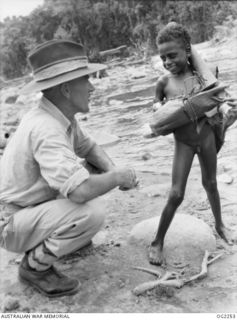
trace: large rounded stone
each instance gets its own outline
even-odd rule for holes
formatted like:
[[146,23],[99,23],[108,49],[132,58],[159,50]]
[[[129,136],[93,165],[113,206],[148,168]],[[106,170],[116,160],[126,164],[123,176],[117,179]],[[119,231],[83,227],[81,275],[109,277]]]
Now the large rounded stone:
[[[212,252],[216,250],[216,241],[211,229],[205,222],[192,216],[184,214],[176,214],[167,232],[164,243],[164,252],[167,262],[177,266],[190,264],[200,267],[200,266],[205,250]],[[129,238],[129,243],[138,246],[148,246],[154,238],[159,224],[160,217],[150,218],[137,224],[130,233]]]

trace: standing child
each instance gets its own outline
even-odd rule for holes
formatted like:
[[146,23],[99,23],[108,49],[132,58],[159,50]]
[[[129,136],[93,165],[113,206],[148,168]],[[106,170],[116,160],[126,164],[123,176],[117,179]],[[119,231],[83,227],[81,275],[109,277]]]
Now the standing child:
[[[183,201],[187,180],[195,154],[197,154],[201,168],[202,178],[202,182],[207,194],[215,220],[216,232],[229,244],[233,243],[228,239],[227,230],[222,222],[221,212],[220,199],[217,187],[216,175],[217,163],[217,151],[215,137],[213,129],[207,120],[207,116],[201,119],[183,126],[174,131],[175,145],[175,150],[172,173],[172,186],[167,203],[162,213],[158,229],[156,236],[149,249],[149,259],[150,263],[158,265],[164,263],[163,248],[164,238],[177,208]],[[190,37],[186,29],[177,23],[171,22],[163,29],[158,36],[157,42],[160,56],[163,62],[164,67],[170,73],[161,77],[158,81],[156,88],[156,100],[162,104],[169,100],[191,95],[203,89],[203,80],[195,71],[192,67]],[[161,108],[165,108],[164,104]]]

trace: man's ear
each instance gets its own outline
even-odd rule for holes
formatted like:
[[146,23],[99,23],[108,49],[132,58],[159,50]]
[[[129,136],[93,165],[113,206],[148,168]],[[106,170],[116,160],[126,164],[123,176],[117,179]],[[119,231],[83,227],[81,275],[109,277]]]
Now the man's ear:
[[68,83],[62,83],[60,86],[60,90],[63,96],[68,99],[70,96],[70,87]]

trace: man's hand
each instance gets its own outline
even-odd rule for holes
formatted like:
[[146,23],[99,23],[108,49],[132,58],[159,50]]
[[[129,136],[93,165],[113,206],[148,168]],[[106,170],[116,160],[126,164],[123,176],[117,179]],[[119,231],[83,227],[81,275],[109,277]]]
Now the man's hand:
[[138,185],[138,181],[136,177],[135,170],[131,168],[118,168],[120,169],[116,169],[117,178],[118,180],[118,185],[121,187],[118,189],[123,190],[128,190],[134,188]]
[[104,194],[117,187],[124,188],[128,190],[133,188],[137,185],[137,181],[135,172],[133,169],[125,168],[117,168],[115,169],[104,173],[98,174],[92,174],[80,184],[72,191],[68,194],[68,198],[72,201],[78,203],[84,203]]

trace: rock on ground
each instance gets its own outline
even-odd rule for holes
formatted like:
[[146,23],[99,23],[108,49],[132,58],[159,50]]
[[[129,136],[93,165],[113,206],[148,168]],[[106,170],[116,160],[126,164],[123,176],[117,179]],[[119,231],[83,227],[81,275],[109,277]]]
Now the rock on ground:
[[[216,250],[216,241],[211,229],[205,222],[192,216],[184,214],[176,214],[166,234],[164,245],[164,251],[167,263],[178,267],[190,265],[196,269],[196,265],[199,269],[201,264],[205,250],[212,252]],[[145,246],[149,246],[151,242],[154,238],[156,233],[160,218],[161,217],[155,217],[150,219],[144,220],[137,224],[130,233],[129,238],[129,243],[132,245]]]
[[2,311],[5,312],[12,311],[19,308],[20,304],[18,299],[13,297],[7,296],[6,296],[3,302],[2,307]]

